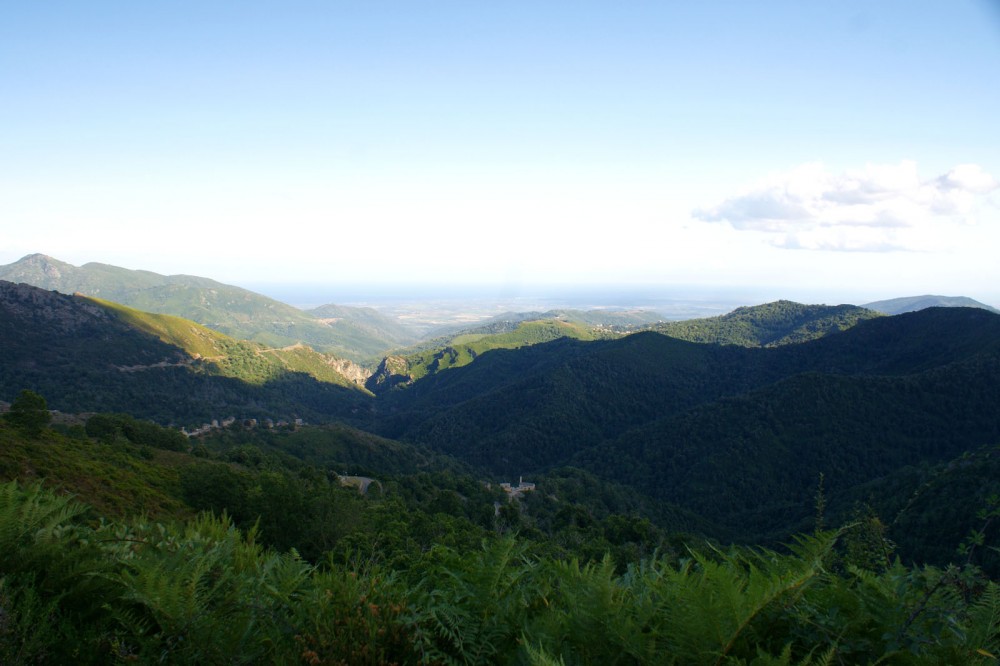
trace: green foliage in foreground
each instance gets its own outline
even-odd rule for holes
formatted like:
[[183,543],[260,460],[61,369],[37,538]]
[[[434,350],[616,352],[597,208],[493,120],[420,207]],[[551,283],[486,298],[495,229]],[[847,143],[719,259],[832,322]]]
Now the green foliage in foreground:
[[1000,588],[973,569],[907,568],[897,564],[876,572],[852,566],[833,556],[837,532],[801,538],[788,554],[759,550],[693,552],[680,561],[657,557],[630,564],[622,575],[610,560],[588,564],[533,555],[526,544],[513,538],[489,540],[476,550],[433,547],[406,569],[307,563],[294,552],[279,553],[260,546],[253,531],[238,531],[227,517],[202,516],[182,524],[165,525],[141,519],[126,523],[82,524],[83,506],[32,485],[0,484],[0,662],[7,664],[48,663],[99,663],[454,664],[993,664],[1000,649]]

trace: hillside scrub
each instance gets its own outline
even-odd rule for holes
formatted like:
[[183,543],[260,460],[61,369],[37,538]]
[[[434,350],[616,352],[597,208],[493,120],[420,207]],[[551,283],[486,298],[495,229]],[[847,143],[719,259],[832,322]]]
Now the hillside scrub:
[[632,563],[619,575],[611,559],[588,564],[533,555],[526,543],[515,538],[495,539],[469,551],[437,546],[423,553],[405,571],[370,565],[309,564],[293,551],[279,552],[260,546],[254,530],[241,531],[225,516],[204,515],[169,525],[144,519],[88,524],[81,520],[86,507],[34,485],[10,482],[0,486],[0,657],[4,663],[106,663],[126,661],[174,663],[443,664],[511,663],[516,664],[800,664],[821,663],[994,664],[1000,647],[1000,589],[973,567],[907,568],[898,563],[874,572],[844,561],[835,554],[838,531],[802,537],[784,553],[758,549],[692,551],[680,560],[658,557]]

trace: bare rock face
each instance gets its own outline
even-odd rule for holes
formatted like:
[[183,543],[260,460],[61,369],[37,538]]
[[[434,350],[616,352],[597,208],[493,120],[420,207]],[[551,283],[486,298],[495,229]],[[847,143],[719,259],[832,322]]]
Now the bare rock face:
[[369,371],[363,367],[347,359],[335,358],[331,357],[328,363],[332,368],[358,386],[365,386],[369,376]]
[[365,387],[373,393],[378,394],[383,393],[399,385],[408,383],[412,381],[407,362],[403,356],[388,356],[383,359],[376,370],[365,383]]

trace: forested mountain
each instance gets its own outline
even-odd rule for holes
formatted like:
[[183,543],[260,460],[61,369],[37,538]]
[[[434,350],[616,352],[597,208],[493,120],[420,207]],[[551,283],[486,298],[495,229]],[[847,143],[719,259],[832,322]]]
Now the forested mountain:
[[[970,450],[944,462],[901,467],[890,473],[846,490],[830,501],[842,509],[827,515],[827,525],[846,524],[857,520],[866,510],[884,520],[888,537],[896,544],[898,552],[907,562],[927,562],[939,565],[957,561],[970,561],[972,554],[956,549],[956,544],[968,543],[970,537],[980,532],[982,541],[979,545],[996,544],[1000,537],[1000,526],[991,514],[997,510],[1000,496],[1000,447],[995,444]],[[979,548],[974,559],[995,574],[1000,574],[1000,553],[994,548]]]
[[593,329],[597,332],[604,330],[621,330],[627,328],[635,328],[661,321],[664,317],[652,310],[640,309],[595,308],[587,310],[571,309],[557,309],[544,311],[508,312],[497,315],[470,327],[466,325],[451,325],[430,331],[427,336],[428,340],[415,346],[417,351],[437,346],[456,336],[471,334],[493,334],[510,332],[523,322],[557,320]]
[[522,349],[490,352],[471,365],[421,380],[406,391],[388,393],[379,401],[384,432],[446,451],[496,474],[535,473],[570,463],[686,508],[726,526],[728,538],[754,539],[810,517],[819,474],[825,474],[829,491],[838,492],[906,466],[945,460],[982,445],[1000,442],[1000,317],[975,309],[933,309],[895,317],[880,317],[814,341],[772,349],[693,344],[648,332],[591,344],[566,339]]
[[806,305],[784,300],[759,305],[741,307],[725,315],[674,322],[663,322],[645,328],[670,336],[694,342],[738,345],[748,347],[769,347],[802,342],[847,329],[861,321],[878,316],[876,312],[851,305]]
[[411,351],[403,350],[383,360],[365,385],[374,393],[381,393],[401,385],[410,385],[415,381],[451,368],[467,366],[485,352],[497,349],[516,349],[564,338],[584,340],[594,340],[598,334],[591,327],[584,324],[557,319],[527,320],[499,320],[486,326],[472,329],[450,338],[442,338],[426,343]]
[[378,393],[401,386],[408,386],[423,377],[451,368],[467,365],[487,350],[519,348],[566,337],[584,340],[615,338],[636,331],[655,331],[676,338],[694,342],[759,347],[769,347],[800,342],[849,328],[860,321],[878,316],[875,312],[849,305],[836,306],[804,305],[788,301],[779,301],[762,305],[742,307],[724,316],[663,323],[655,313],[644,311],[597,311],[556,310],[543,313],[508,313],[477,326],[424,342],[409,349],[400,350],[383,360],[367,384],[368,389]]
[[[1000,317],[981,309],[935,308],[904,315],[863,319],[848,329],[795,345],[789,342],[786,323],[799,330],[807,318],[829,322],[845,312],[780,303],[749,312],[759,344],[769,344],[761,330],[786,343],[770,348],[695,343],[651,332],[593,340],[592,328],[562,320],[516,322],[507,332],[462,334],[447,347],[400,359],[410,387],[373,396],[342,375],[343,363],[301,346],[276,349],[238,340],[177,317],[144,313],[113,303],[0,282],[0,334],[6,354],[0,368],[0,399],[10,401],[21,388],[32,388],[63,412],[122,411],[164,423],[189,424],[224,418],[341,420],[427,450],[452,455],[490,479],[586,472],[598,483],[613,483],[636,494],[640,505],[665,507],[660,517],[675,525],[702,525],[699,531],[719,539],[780,539],[810,523],[817,481],[822,473],[835,512],[855,490],[908,466],[934,465],[980,447],[1000,443]],[[313,454],[328,463],[351,460],[350,454],[333,458],[317,449]],[[742,327],[749,315],[728,319]]]
[[[981,309],[942,308],[860,321],[846,330],[793,345],[782,319],[789,306],[736,331],[755,344],[698,344],[649,331],[588,341],[594,330],[565,320],[519,322],[507,329],[457,339],[466,349],[403,389],[372,395],[338,375],[336,361],[302,346],[276,349],[233,339],[185,319],[0,281],[0,399],[14,403],[0,422],[0,483],[0,521],[0,662],[106,663],[120,661],[311,663],[535,663],[672,663],[871,663],[893,654],[910,663],[994,663],[1000,635],[996,518],[1000,517],[1000,317]],[[239,421],[192,438],[136,417],[179,423],[227,416],[333,419],[323,426],[263,428]],[[130,412],[62,415],[51,427],[27,428],[24,409],[45,400],[62,412]],[[93,508],[79,507],[50,489],[74,493]],[[519,498],[498,484],[526,479]]]
[[1000,313],[997,309],[967,297],[953,297],[934,295],[921,295],[923,296],[904,297],[873,302],[865,304],[862,307],[889,315],[901,314],[933,307],[969,307],[985,309],[995,313]]
[[239,418],[324,418],[348,412],[367,400],[367,393],[342,373],[350,370],[343,362],[300,346],[284,349],[271,349],[255,343],[239,341],[189,321],[169,316],[144,313],[112,303],[0,281],[0,335],[5,355],[0,365],[0,390],[6,399],[25,387],[43,393],[57,410],[68,411],[125,411],[161,421],[187,424],[231,416]]
[[340,335],[339,345],[348,349],[356,349],[364,353],[367,360],[371,360],[386,350],[415,343],[419,336],[395,319],[384,315],[369,307],[355,307],[332,304],[327,304],[304,312]]
[[388,349],[412,342],[416,339],[395,322],[375,316],[369,310],[337,306],[337,315],[321,314],[322,319],[286,304],[250,291],[204,278],[184,275],[166,276],[147,271],[136,271],[98,263],[90,263],[77,267],[36,253],[0,269],[0,280],[20,282],[66,294],[79,293],[123,304],[142,311],[174,315],[192,320],[236,338],[250,340],[271,346],[287,346],[302,342],[321,351],[359,362],[376,358]]

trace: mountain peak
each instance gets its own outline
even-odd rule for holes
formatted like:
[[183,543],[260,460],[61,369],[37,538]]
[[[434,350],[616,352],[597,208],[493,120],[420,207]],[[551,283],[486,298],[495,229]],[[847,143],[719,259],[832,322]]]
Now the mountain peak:
[[79,271],[76,267],[41,253],[35,253],[26,256],[14,263],[4,266],[0,266],[0,278],[13,282],[23,282],[49,289],[55,289],[54,285],[66,276]]
[[25,256],[10,266],[25,265],[30,265],[34,266],[43,265],[50,265],[75,268],[71,265],[48,255],[40,253],[34,253]]

